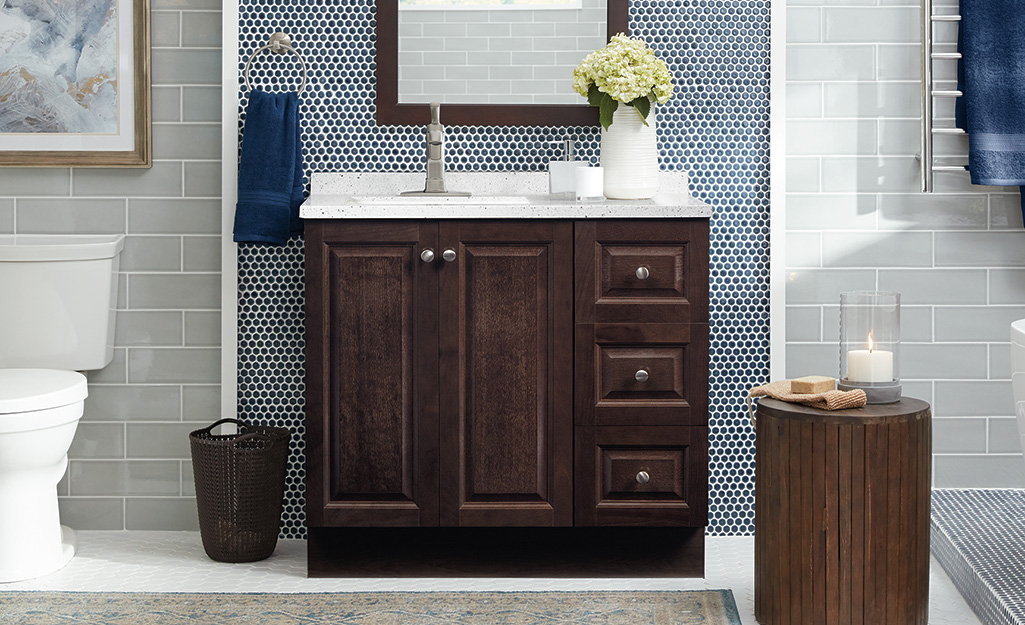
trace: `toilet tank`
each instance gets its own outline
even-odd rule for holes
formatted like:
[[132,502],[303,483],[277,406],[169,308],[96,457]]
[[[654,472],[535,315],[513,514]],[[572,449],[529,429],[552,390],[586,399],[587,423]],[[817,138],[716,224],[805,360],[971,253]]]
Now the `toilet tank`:
[[0,235],[0,368],[37,368],[79,370],[101,369],[112,360],[118,284],[119,255],[123,247],[124,235]]

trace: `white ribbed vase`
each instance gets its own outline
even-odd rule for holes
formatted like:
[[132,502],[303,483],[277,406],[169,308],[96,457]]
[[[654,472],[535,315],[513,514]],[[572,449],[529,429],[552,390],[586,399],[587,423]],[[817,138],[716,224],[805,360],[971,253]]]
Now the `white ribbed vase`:
[[608,130],[602,129],[600,163],[604,170],[604,195],[611,199],[650,199],[659,189],[659,170],[655,111],[653,106],[647,118],[648,125],[644,124],[635,108],[621,104],[613,115],[613,121]]

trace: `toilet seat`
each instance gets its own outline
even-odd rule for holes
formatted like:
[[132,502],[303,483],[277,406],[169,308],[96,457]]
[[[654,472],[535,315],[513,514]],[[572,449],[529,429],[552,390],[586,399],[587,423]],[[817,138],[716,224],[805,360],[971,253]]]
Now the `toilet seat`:
[[74,417],[75,411],[62,411],[53,409],[80,403],[88,396],[86,377],[79,372],[48,369],[0,369],[0,434],[46,428],[64,424],[79,418],[80,412]]

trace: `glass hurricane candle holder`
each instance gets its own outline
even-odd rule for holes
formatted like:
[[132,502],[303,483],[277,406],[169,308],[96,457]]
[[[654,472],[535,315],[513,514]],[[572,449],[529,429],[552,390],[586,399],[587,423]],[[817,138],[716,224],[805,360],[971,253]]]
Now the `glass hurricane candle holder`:
[[840,390],[862,389],[866,394],[868,404],[881,404],[897,402],[901,396],[901,387],[899,369],[900,335],[900,294],[895,292],[863,291],[841,292],[840,303],[840,378],[838,384]]

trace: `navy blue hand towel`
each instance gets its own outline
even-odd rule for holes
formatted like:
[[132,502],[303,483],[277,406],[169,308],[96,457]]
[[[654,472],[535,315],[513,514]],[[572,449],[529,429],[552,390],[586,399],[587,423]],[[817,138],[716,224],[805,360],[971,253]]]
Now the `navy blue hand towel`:
[[956,107],[957,123],[969,133],[969,167],[972,184],[1007,186],[1025,184],[1025,3],[1020,0],[960,0],[959,47],[963,57],[959,65],[959,86],[963,94]]
[[299,122],[297,94],[293,93],[268,93],[254,89],[249,95],[241,150],[238,181],[238,198],[235,215],[233,240],[237,242],[258,242],[285,245],[290,235],[303,232],[303,224],[299,216],[299,207],[303,200],[303,162]]

